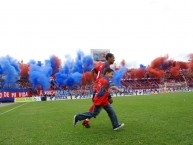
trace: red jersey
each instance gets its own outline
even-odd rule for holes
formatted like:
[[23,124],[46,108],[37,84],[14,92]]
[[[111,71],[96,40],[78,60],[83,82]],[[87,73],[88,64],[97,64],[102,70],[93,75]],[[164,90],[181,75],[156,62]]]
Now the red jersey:
[[103,77],[99,79],[97,84],[96,91],[96,96],[95,94],[94,98],[93,102],[94,100],[94,105],[106,106],[109,102],[108,100],[109,92],[109,87],[113,85],[112,81],[108,78],[107,77]]
[[105,68],[110,68],[110,64],[109,66],[108,62],[104,62],[106,63],[103,63],[98,66],[94,68],[94,70],[96,73],[97,74],[96,81],[100,78],[101,78],[101,77],[103,73]]
[[94,91],[98,91],[95,89],[97,88],[97,84],[103,73],[106,68],[110,68],[110,64],[109,66],[108,62],[104,62],[106,63],[103,63],[100,65],[94,68],[94,72],[95,71],[97,75],[94,86],[93,87]]

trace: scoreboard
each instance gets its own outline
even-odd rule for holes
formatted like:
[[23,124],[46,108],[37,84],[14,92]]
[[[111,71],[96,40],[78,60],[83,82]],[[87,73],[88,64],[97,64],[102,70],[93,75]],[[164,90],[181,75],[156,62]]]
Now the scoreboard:
[[110,49],[91,49],[91,55],[94,61],[104,61],[107,59],[105,57],[107,53],[110,53]]

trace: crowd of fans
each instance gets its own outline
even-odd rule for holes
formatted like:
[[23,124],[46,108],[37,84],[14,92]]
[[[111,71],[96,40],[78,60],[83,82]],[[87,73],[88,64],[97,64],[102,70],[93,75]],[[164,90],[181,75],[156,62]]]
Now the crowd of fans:
[[[193,54],[190,62],[181,62],[170,60],[166,57],[160,57],[153,60],[150,66],[147,67],[140,64],[140,68],[136,69],[126,69],[122,79],[119,87],[123,90],[121,94],[117,94],[116,92],[112,92],[112,96],[129,95],[135,95],[152,94],[168,92],[185,91],[192,91],[193,85],[193,76],[192,74]],[[92,97],[92,91],[91,80],[89,71],[82,74],[82,82],[77,85],[67,86],[63,84],[59,85],[58,79],[56,77],[56,73],[60,70],[56,68],[54,72],[50,77],[48,74],[48,81],[50,79],[48,86],[49,90],[64,90],[66,92],[57,97],[65,98],[85,98]],[[39,73],[40,76],[30,78],[29,71],[29,64],[23,64],[23,62],[19,64],[21,71],[19,77],[15,83],[11,83],[5,82],[5,77],[7,81],[9,79],[1,68],[0,77],[0,93],[3,89],[10,90],[14,89],[21,90],[26,89],[30,91],[30,96],[34,96],[38,95],[38,90],[44,90],[43,84],[38,84],[38,78],[41,78],[41,70]],[[54,94],[42,94],[53,98],[58,96]],[[60,76],[71,75],[69,71],[68,74],[60,74]],[[42,65],[34,66],[35,70]],[[34,88],[34,83],[37,83]],[[36,73],[34,70],[34,77]],[[56,59],[54,56],[54,60],[58,60]],[[14,76],[12,79],[16,79]],[[29,80],[33,78],[33,81]],[[33,66],[33,62],[31,65]],[[122,66],[124,67],[124,63]],[[59,64],[57,68],[59,68]]]

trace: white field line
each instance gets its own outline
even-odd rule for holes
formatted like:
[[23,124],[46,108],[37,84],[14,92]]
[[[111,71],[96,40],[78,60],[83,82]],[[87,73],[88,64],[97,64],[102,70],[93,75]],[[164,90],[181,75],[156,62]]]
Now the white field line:
[[15,107],[4,112],[0,113],[0,116],[5,114],[18,108],[29,103],[30,102],[26,103],[25,103]]

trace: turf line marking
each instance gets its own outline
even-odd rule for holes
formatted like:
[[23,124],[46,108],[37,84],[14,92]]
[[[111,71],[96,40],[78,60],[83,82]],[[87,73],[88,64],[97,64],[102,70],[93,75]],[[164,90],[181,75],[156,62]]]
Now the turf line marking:
[[15,107],[11,109],[4,112],[0,113],[0,116],[5,114],[6,113],[7,113],[16,109],[20,107],[29,103],[30,102],[26,103],[25,103]]

